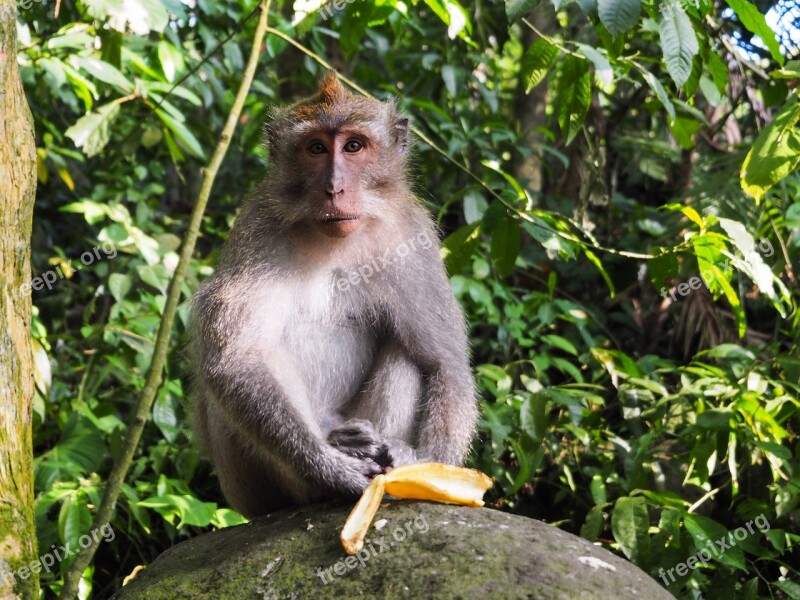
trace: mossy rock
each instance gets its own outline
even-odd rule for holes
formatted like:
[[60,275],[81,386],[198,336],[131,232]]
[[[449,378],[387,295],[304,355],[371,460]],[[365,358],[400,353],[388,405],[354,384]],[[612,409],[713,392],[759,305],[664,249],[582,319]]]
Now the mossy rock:
[[629,562],[585,540],[538,521],[497,511],[421,502],[389,501],[382,503],[360,556],[347,558],[337,538],[351,507],[339,504],[323,504],[279,512],[246,524],[202,535],[170,548],[113,597],[117,600],[208,599],[296,599],[407,598],[418,599],[499,598],[564,599],[671,599],[671,595],[649,576]]

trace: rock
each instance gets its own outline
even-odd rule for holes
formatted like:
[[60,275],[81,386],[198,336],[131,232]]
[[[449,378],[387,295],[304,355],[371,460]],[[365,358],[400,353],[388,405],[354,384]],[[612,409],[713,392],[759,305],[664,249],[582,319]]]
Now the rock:
[[421,502],[389,501],[382,503],[360,555],[346,557],[337,537],[352,506],[328,503],[279,512],[243,525],[204,534],[170,548],[113,597],[117,600],[204,599],[296,599],[407,598],[420,599],[493,598],[568,599],[672,599],[671,595],[649,576],[629,562],[585,540],[535,520],[492,510]]

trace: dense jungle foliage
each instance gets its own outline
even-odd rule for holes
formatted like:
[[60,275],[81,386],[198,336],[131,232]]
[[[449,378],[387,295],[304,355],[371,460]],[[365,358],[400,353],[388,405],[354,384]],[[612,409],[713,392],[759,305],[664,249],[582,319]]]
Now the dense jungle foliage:
[[[115,539],[102,545],[82,581],[81,598],[108,598],[139,565],[146,565],[170,545],[206,530],[243,521],[225,506],[215,476],[193,443],[185,351],[188,298],[213,269],[242,197],[264,172],[263,126],[273,107],[307,95],[330,66],[379,98],[395,96],[415,126],[415,190],[439,222],[452,287],[468,314],[483,419],[469,464],[496,478],[489,505],[544,520],[623,554],[681,598],[800,598],[800,312],[800,100],[800,8],[796,1],[698,0],[336,0],[320,10],[321,1],[275,1],[254,85],[218,177],[185,285],[164,378],[111,523]],[[25,0],[17,4],[18,58],[36,127],[38,182],[33,239],[33,298],[38,393],[34,409],[36,512],[40,550],[77,542],[88,531],[151,360],[167,289],[206,162],[229,112],[259,13],[257,2],[190,0]],[[43,597],[57,595],[70,559],[41,575]]]

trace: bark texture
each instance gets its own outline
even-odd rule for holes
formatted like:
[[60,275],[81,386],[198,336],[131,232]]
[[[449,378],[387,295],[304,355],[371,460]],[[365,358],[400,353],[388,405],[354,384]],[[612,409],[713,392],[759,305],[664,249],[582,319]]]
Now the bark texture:
[[31,338],[31,305],[30,284],[30,236],[36,181],[36,157],[32,118],[22,87],[16,57],[16,8],[13,0],[0,0],[0,600],[21,598],[26,600],[38,597],[38,577],[25,568],[37,560],[33,499],[33,469],[31,415],[34,389]]

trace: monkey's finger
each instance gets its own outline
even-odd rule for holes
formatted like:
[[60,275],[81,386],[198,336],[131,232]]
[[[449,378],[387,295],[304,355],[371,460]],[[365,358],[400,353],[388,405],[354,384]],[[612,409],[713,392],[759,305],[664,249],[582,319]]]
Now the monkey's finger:
[[340,539],[345,550],[350,555],[355,554],[363,548],[365,536],[374,517],[384,493],[385,476],[379,475],[372,480],[351,512],[340,534]]
[[483,495],[493,484],[493,480],[479,471],[438,463],[420,463],[397,467],[385,475],[385,492],[398,498],[427,500],[471,506],[484,506]]

